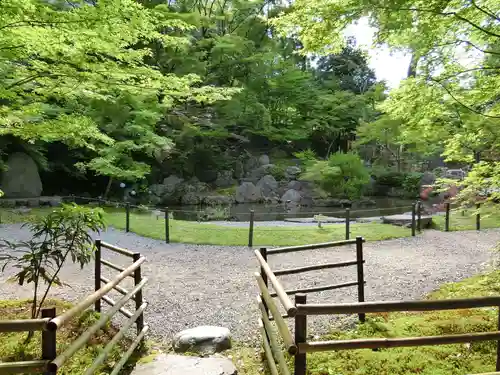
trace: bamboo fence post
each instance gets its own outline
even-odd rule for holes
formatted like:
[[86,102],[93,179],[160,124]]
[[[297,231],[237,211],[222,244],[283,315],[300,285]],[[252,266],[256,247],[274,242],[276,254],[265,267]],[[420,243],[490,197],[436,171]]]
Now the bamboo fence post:
[[[143,295],[142,288],[136,292],[134,297],[135,303],[136,311],[140,309],[143,304]],[[141,267],[140,265],[134,272],[134,282],[135,286],[139,285],[142,282]],[[144,317],[142,313],[138,317],[136,323],[137,331],[137,335],[141,335],[140,334],[144,327]],[[141,253],[133,253],[133,259],[134,263],[138,261],[141,257]]]
[[250,217],[249,230],[248,247],[253,247],[253,243],[254,225],[254,210],[250,210]]
[[478,230],[478,232],[481,228],[481,223],[480,212],[479,212],[481,204],[479,203],[477,203],[476,206],[477,211],[476,216],[476,230]]
[[412,206],[412,218],[411,227],[411,231],[413,238],[416,234],[416,203],[413,203]]
[[[96,247],[95,254],[95,291],[98,291],[101,287],[101,240],[96,238],[95,243],[95,249]],[[101,312],[101,299],[97,299],[95,302],[94,307],[95,311],[99,313]]]
[[[55,359],[57,355],[56,344],[56,330],[53,331],[49,330],[42,330],[42,359],[51,361]],[[47,308],[41,310],[42,318],[56,318],[56,308]],[[43,375],[55,375],[57,371],[45,371]]]
[[[265,271],[261,266],[260,269],[260,274],[264,282],[266,287],[268,287],[268,279],[267,275]],[[259,251],[266,263],[267,263],[267,248],[260,248]],[[263,306],[264,305],[267,317],[269,318],[269,310],[265,301],[261,293],[261,298],[263,302]]]
[[345,239],[348,240],[350,239],[350,210],[351,209],[347,208],[346,209],[345,216],[346,214],[345,221]]
[[[497,347],[496,364],[496,371],[500,371],[500,341],[497,341]],[[498,330],[500,330],[500,307],[499,305],[498,316]]]
[[[356,252],[357,264],[358,298],[358,302],[365,302],[364,287],[365,284],[364,277],[363,250],[363,237],[356,237]],[[361,323],[365,322],[366,318],[364,313],[360,313],[358,316]]]
[[126,205],[126,232],[129,232],[130,230],[130,205],[128,202]]
[[164,215],[165,221],[165,239],[166,243],[170,243],[170,239],[169,224],[169,210],[167,206],[165,209]]
[[450,229],[450,204],[448,201],[445,205],[446,214],[445,219],[445,230],[447,233]]
[[[307,339],[307,315],[296,315],[295,318],[295,343],[297,346],[301,343],[305,343]],[[299,353],[299,352],[295,354],[294,371],[294,375],[306,375],[306,371],[307,363],[306,353]],[[301,293],[295,295],[295,305],[300,304],[307,304],[307,295]]]

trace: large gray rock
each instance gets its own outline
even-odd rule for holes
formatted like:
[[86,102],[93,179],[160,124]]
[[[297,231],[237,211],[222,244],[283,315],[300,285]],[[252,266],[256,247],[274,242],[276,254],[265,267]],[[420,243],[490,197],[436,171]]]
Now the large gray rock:
[[301,182],[296,180],[293,180],[289,182],[287,186],[287,190],[290,189],[297,190],[297,191],[301,190],[302,186],[302,184]]
[[258,202],[262,200],[262,194],[260,189],[256,187],[253,183],[249,182],[243,182],[236,190],[236,202],[241,203],[251,203]]
[[184,205],[197,205],[201,203],[201,199],[199,194],[195,192],[188,192],[184,194],[181,199],[181,203]]
[[40,196],[43,188],[37,166],[33,159],[29,155],[22,153],[13,153],[8,159],[6,164],[7,168],[2,177],[2,182],[1,186],[6,198],[32,198]]
[[199,326],[194,328],[184,330],[175,335],[173,339],[173,347],[176,352],[191,352],[205,354],[211,354],[223,351],[231,348],[231,335],[229,329],[223,327],[213,326]]
[[214,358],[216,357],[204,358],[189,356],[173,355],[159,354],[154,360],[147,363],[139,363],[130,375],[237,375],[237,371],[233,363],[228,358]]
[[225,170],[227,171],[222,171],[218,172],[216,181],[215,182],[215,186],[218,187],[222,188],[229,187],[234,185],[233,175],[233,171],[231,170]]
[[290,189],[286,191],[281,198],[281,202],[284,203],[298,203],[301,201],[302,197],[300,193],[300,192],[297,191],[292,189]]
[[270,198],[276,196],[277,196],[278,184],[278,183],[275,178],[271,175],[266,175],[260,179],[256,186],[256,187],[260,189],[263,197],[266,198]]
[[149,190],[153,196],[161,197],[168,193],[169,188],[165,185],[161,184],[154,184],[149,186]]
[[235,199],[233,196],[217,195],[213,195],[209,196],[205,196],[202,201],[204,204],[213,206],[220,205],[230,205],[234,203],[235,203]]
[[[400,214],[387,216],[382,217],[382,222],[385,224],[390,224],[398,226],[403,226],[407,227],[411,226],[412,220],[412,214]],[[432,222],[432,216],[421,216],[421,220],[422,228],[427,228],[431,226]]]
[[272,164],[267,164],[259,167],[258,168],[251,171],[250,176],[249,176],[252,181],[252,182],[257,183],[260,179],[266,175],[271,174],[275,166]]
[[184,179],[174,175],[171,175],[163,180],[164,190],[163,194],[161,195],[169,195],[173,194],[176,190],[178,186],[184,182]]
[[301,168],[300,168],[297,166],[290,166],[286,168],[285,173],[286,178],[290,180],[295,180],[301,172]]
[[270,164],[270,160],[269,156],[264,154],[259,157],[259,161],[260,165],[266,165]]

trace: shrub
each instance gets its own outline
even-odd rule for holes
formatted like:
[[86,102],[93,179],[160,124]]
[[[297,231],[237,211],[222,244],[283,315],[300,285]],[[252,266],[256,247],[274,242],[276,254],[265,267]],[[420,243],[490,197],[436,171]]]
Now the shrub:
[[370,177],[367,169],[358,155],[354,153],[335,153],[330,156],[328,160],[311,162],[306,168],[303,178],[313,182],[324,191],[333,197],[346,197],[350,199],[355,199],[360,197],[363,191],[364,186],[369,182]]

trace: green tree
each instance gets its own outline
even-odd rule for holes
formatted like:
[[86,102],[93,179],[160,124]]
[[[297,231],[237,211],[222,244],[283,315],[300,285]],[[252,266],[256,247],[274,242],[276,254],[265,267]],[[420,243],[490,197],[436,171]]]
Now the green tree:
[[359,198],[362,194],[364,186],[369,182],[370,177],[367,169],[358,155],[354,153],[336,153],[331,155],[328,160],[324,160],[308,163],[307,168],[302,178],[313,182],[324,191],[333,197],[343,197],[351,199]]

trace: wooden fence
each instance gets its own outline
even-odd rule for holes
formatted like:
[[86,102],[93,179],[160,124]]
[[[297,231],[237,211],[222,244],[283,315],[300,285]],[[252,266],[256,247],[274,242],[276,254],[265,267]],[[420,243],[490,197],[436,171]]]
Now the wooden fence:
[[[284,355],[275,332],[276,327],[288,353],[295,356],[295,375],[301,375],[306,374],[300,370],[305,369],[306,363],[298,344],[306,341],[307,322],[302,315],[298,315],[298,307],[306,301],[306,293],[310,293],[356,286],[358,290],[358,301],[364,302],[364,272],[363,245],[364,241],[362,237],[351,240],[269,249],[264,248],[254,251],[260,266],[260,272],[254,273],[261,293],[256,299],[261,313],[259,324],[262,335],[265,355],[272,375],[280,374],[285,375],[290,375]],[[342,262],[330,263],[273,271],[267,262],[269,256],[294,252],[337,247],[345,245],[356,245],[356,259]],[[356,266],[357,272],[357,279],[351,282],[291,290],[285,290],[276,276],[302,273],[317,270],[338,268]],[[293,337],[285,320],[287,318],[295,318],[295,337]],[[287,314],[281,315],[278,305],[272,297],[277,297]],[[365,322],[365,314],[360,311],[359,318],[360,322]],[[295,303],[290,299],[289,295],[295,295]],[[271,293],[269,289],[270,283],[275,292]]]
[[[305,375],[307,366],[307,353],[336,350],[369,349],[439,345],[494,340],[498,341],[497,348],[496,371],[479,375],[500,375],[500,296],[460,299],[414,301],[364,302],[363,249],[363,239],[359,237],[354,240],[334,242],[320,244],[280,248],[268,250],[264,249],[255,252],[260,266],[260,273],[255,273],[260,292],[257,301],[261,314],[259,321],[265,356],[271,375],[291,375],[274,328],[276,327],[287,352],[295,357],[293,375]],[[307,316],[313,315],[348,314],[358,314],[361,322],[365,321],[365,314],[374,313],[432,311],[477,308],[482,307],[499,307],[499,326],[498,331],[421,337],[387,338],[317,341],[307,341]],[[356,243],[357,260],[338,263],[320,265],[277,271],[273,271],[267,262],[268,255],[340,246]],[[281,275],[292,274],[320,269],[343,267],[357,265],[357,282],[285,291],[277,277]],[[358,302],[338,304],[307,304],[307,293],[335,289],[358,285]],[[281,315],[277,304],[273,298],[277,296],[287,315]],[[290,330],[286,318],[294,318],[294,336]],[[268,286],[269,282],[276,293],[270,293]],[[294,303],[289,297],[290,293],[295,295]]]
[[[95,292],[88,296],[71,308],[57,317],[55,309],[42,309],[42,319],[0,320],[0,332],[7,332],[42,331],[42,360],[31,361],[0,363],[0,375],[22,373],[43,373],[47,375],[54,375],[79,350],[89,341],[96,332],[107,324],[118,311],[126,316],[127,320],[94,361],[82,374],[87,375],[94,374],[106,359],[113,348],[125,335],[129,328],[135,323],[137,328],[137,335],[126,352],[114,366],[111,375],[117,375],[135,350],[143,341],[149,327],[144,324],[143,313],[148,304],[143,301],[142,290],[147,282],[147,278],[143,278],[141,272],[141,266],[146,260],[140,253],[136,253],[96,240],[95,245]],[[100,315],[98,320],[61,353],[57,354],[57,331],[63,327],[71,320],[79,316],[92,305]],[[103,248],[133,259],[133,263],[126,268],[101,258]],[[101,269],[102,265],[112,268],[120,273],[112,279],[108,279],[101,276]],[[129,291],[118,285],[129,276],[134,278],[134,287]],[[124,296],[116,302],[106,295],[114,289]],[[132,298],[135,302],[135,311],[131,312],[123,307]],[[101,313],[101,301],[107,302],[111,307],[108,311]]]

